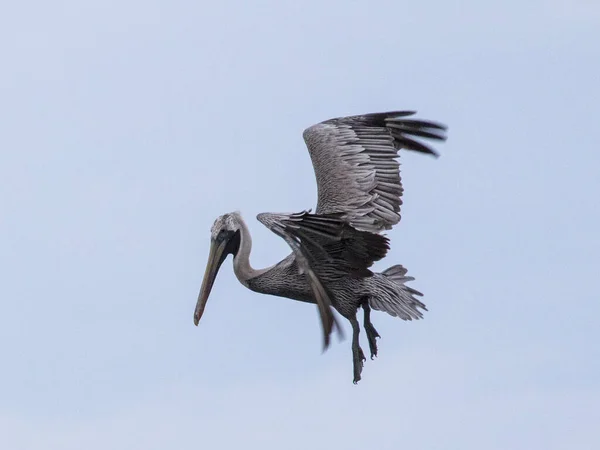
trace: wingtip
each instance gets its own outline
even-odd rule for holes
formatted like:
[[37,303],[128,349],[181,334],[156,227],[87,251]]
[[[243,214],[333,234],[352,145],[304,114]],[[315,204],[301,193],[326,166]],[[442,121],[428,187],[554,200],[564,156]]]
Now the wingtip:
[[322,354],[324,354],[328,349],[330,345],[330,341],[329,336],[325,335],[324,338],[322,349]]
[[404,117],[414,115],[418,112],[415,110],[406,110],[404,111],[398,111],[387,113],[388,115],[389,113],[390,118],[397,117]]
[[330,315],[331,320],[329,325],[327,329],[323,328],[323,342],[322,353],[325,353],[331,345],[331,337],[336,330],[340,341],[342,341],[346,338],[343,330],[333,311],[334,310],[330,310],[331,316]]

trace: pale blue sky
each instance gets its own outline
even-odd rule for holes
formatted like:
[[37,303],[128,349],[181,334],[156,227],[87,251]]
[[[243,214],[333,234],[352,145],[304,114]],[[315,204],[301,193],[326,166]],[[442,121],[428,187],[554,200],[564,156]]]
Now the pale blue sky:
[[[310,2],[64,1],[5,2],[0,9],[0,246],[1,296],[0,447],[4,449],[325,449],[597,449],[600,445],[600,309],[597,283],[600,273],[600,5],[592,1],[508,1],[493,9],[487,2]],[[313,306],[252,293],[237,283],[228,260],[222,269],[200,327],[193,327],[192,314],[208,251],[210,225],[216,216],[239,208],[254,235],[253,265],[268,266],[289,253],[286,244],[254,219],[262,211],[297,211],[315,206],[315,179],[301,135],[303,128],[330,117],[395,109],[417,109],[421,117],[448,123],[450,137],[439,160],[403,153],[405,200],[402,223],[389,233],[393,248],[378,270],[400,262],[407,267],[430,310],[422,322],[406,323],[378,312],[372,318],[381,335],[379,359],[366,362],[360,385],[353,386],[350,341],[337,342],[322,356],[318,316]]]

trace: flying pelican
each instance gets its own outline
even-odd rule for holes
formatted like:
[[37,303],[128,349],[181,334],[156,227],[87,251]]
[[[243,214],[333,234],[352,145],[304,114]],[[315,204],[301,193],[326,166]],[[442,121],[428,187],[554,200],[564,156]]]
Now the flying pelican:
[[446,126],[434,122],[405,118],[415,111],[396,111],[330,119],[310,127],[302,133],[315,170],[318,192],[318,200],[315,213],[308,211],[289,214],[260,213],[256,219],[287,242],[293,252],[277,264],[264,269],[253,269],[249,261],[252,244],[250,233],[239,212],[228,213],[217,218],[211,229],[211,243],[207,265],[194,314],[195,326],[201,318],[219,268],[229,254],[233,255],[234,274],[244,286],[255,292],[284,297],[318,305],[326,350],[334,327],[342,331],[335,319],[331,307],[335,308],[352,325],[353,383],[360,381],[365,356],[359,345],[358,308],[362,307],[364,314],[363,322],[372,358],[378,354],[376,338],[380,337],[370,320],[371,308],[405,320],[420,319],[426,307],[417,297],[423,294],[405,284],[413,279],[402,265],[395,265],[380,273],[369,270],[373,263],[383,258],[389,249],[389,240],[380,232],[390,229],[401,220],[400,209],[403,190],[397,158],[400,148],[437,156],[435,151],[414,138],[445,140]]

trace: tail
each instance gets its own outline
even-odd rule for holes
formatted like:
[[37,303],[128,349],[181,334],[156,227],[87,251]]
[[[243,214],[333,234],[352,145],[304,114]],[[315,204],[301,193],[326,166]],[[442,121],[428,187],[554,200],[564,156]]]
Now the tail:
[[386,312],[395,317],[399,317],[404,320],[420,319],[423,315],[421,310],[427,311],[426,306],[415,297],[424,295],[422,293],[404,284],[410,281],[414,281],[414,277],[406,276],[407,270],[401,265],[395,265],[380,273],[378,278],[381,283],[378,283],[380,292],[376,295],[369,298],[369,304],[373,309]]

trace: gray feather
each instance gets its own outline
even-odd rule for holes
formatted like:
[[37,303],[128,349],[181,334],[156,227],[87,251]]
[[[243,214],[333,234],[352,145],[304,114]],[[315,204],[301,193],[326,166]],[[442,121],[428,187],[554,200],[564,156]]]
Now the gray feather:
[[400,212],[402,189],[397,153],[400,148],[436,155],[432,148],[414,139],[418,137],[439,140],[445,140],[445,126],[433,122],[402,118],[415,113],[409,110],[338,118],[324,121],[305,130],[303,136],[308,148],[316,175],[318,190],[317,214],[339,213],[355,228],[366,231],[377,232],[390,228],[401,220]]

